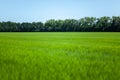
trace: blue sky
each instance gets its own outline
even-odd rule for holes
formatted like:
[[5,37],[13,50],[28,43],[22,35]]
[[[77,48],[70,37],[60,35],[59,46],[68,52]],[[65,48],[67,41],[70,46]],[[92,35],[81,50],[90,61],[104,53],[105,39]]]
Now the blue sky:
[[81,17],[92,16],[96,17],[107,16],[120,16],[120,0],[0,0],[0,21],[6,21],[23,22],[35,22],[40,21],[45,22],[46,20],[53,19],[72,19],[70,18],[76,19],[80,19]]

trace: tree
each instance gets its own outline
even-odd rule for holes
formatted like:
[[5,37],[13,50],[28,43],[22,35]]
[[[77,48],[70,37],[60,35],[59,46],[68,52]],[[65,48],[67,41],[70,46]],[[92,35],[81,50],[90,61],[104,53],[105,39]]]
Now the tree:
[[111,18],[106,16],[100,18],[99,19],[98,17],[95,29],[95,31],[109,31],[109,27],[111,26]]
[[110,26],[110,31],[113,31],[120,32],[120,16],[113,16],[112,19],[111,28]]
[[9,21],[5,22],[0,22],[0,32],[41,32],[39,31],[44,32],[42,31],[47,32],[53,32],[51,31],[55,32],[59,31],[66,32],[72,32],[74,31],[81,32],[85,31],[83,32],[103,31],[103,32],[107,31],[105,32],[109,31],[120,32],[120,16],[113,16],[112,18],[110,17],[105,16],[103,17],[98,18],[92,17],[85,17],[78,20],[73,19],[57,20],[51,19],[45,22],[46,23],[38,22],[34,22],[30,23],[28,22],[18,23]]
[[55,31],[56,23],[57,22],[53,19],[46,21],[45,25],[44,26],[46,31]]

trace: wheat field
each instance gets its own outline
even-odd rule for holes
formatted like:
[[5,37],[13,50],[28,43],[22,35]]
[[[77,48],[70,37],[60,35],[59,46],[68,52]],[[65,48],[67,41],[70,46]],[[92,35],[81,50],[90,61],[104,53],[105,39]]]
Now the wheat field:
[[0,35],[0,80],[119,80],[120,78],[120,33],[110,32],[1,32]]

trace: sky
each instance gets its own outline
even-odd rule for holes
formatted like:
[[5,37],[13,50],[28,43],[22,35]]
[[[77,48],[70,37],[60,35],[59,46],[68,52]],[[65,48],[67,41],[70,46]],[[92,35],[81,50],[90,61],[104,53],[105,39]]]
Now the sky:
[[88,16],[89,17],[93,16],[93,17],[112,16],[120,16],[120,0],[0,0],[0,22],[5,21],[22,22],[38,22],[40,21],[45,22],[46,20],[53,19],[72,19],[80,19],[80,18]]

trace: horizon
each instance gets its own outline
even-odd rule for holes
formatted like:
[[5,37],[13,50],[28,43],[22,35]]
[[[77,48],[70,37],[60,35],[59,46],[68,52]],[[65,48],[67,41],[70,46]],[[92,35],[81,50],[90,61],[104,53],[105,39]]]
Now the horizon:
[[[59,20],[63,20],[63,21],[67,20],[71,20],[74,18],[71,18],[67,19],[49,19],[45,21],[39,21],[27,22],[28,21],[24,22],[26,21],[22,22],[12,21],[0,21],[1,22],[7,22],[20,23],[31,23],[36,22],[34,23],[38,22],[42,22],[44,25],[47,21],[51,20],[55,20],[55,21]],[[89,16],[85,16],[91,18],[92,17],[96,18],[96,20],[103,17],[110,17],[112,20],[112,17],[120,17],[120,16],[103,16],[99,17]],[[78,19],[74,19],[75,20],[79,20],[83,18],[84,18],[86,17],[82,17]]]

